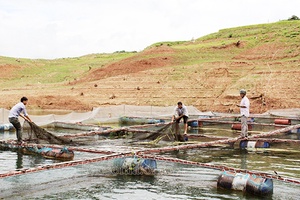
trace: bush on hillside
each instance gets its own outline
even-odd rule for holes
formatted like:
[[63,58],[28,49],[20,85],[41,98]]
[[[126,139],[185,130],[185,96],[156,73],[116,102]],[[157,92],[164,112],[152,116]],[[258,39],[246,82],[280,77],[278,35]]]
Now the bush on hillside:
[[299,17],[295,16],[297,15],[291,15],[293,16],[288,19],[289,20],[300,20]]

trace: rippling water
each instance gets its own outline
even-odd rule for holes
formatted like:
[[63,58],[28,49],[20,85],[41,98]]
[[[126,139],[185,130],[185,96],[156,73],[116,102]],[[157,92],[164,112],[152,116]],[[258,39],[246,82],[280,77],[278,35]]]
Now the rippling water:
[[[217,179],[221,171],[169,162],[157,161],[159,172],[155,177],[144,176],[124,176],[112,174],[110,170],[113,161],[103,161],[103,162],[81,165],[66,168],[56,169],[3,178],[0,179],[0,197],[3,199],[132,199],[160,199],[164,200],[183,199],[273,199],[299,199],[300,189],[300,185],[274,180],[274,193],[266,197],[255,196],[238,191],[231,191],[217,188]],[[300,179],[300,149],[298,145],[282,144],[277,144],[268,149],[242,150],[236,147],[232,148],[226,146],[222,147],[206,148],[176,151],[162,154],[164,156],[173,157],[187,160],[228,166],[232,167],[272,173],[276,171],[279,175],[284,176],[292,177]],[[4,173],[11,170],[34,167],[59,162],[31,155],[24,155],[18,152],[6,151],[0,150],[0,173]],[[109,149],[114,150],[121,149],[129,150],[140,146],[129,142],[129,139],[105,140],[96,140],[91,147],[102,149]],[[230,137],[234,136],[235,132],[222,130],[196,130],[197,133]],[[102,155],[80,152],[75,152],[75,160],[97,157]],[[1,138],[15,138],[14,133],[2,133]],[[297,138],[297,135],[286,135],[281,138]],[[228,127],[222,126],[223,129]]]

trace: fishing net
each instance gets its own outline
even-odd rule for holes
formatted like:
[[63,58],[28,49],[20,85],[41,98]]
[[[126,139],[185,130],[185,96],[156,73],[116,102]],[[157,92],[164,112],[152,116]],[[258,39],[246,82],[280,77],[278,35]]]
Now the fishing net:
[[32,122],[24,121],[23,130],[24,128],[23,135],[23,139],[27,141],[37,143],[37,144],[41,143],[58,144],[62,145],[66,144],[70,144],[74,142],[73,141],[67,138],[61,137],[59,137],[49,132]]
[[183,136],[180,132],[180,127],[178,123],[174,123],[170,122],[169,123],[165,123],[157,125],[150,125],[147,127],[142,127],[142,129],[140,129],[144,131],[139,132],[138,130],[134,131],[133,136],[134,139],[141,140],[150,140],[156,142],[158,142],[162,140],[165,141],[179,141],[183,142],[184,141],[184,137]]

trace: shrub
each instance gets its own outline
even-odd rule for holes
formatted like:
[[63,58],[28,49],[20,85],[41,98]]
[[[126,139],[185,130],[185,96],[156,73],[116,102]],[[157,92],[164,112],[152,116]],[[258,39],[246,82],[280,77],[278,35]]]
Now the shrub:
[[295,15],[291,15],[293,16],[288,19],[289,20],[300,20],[298,19],[300,18]]

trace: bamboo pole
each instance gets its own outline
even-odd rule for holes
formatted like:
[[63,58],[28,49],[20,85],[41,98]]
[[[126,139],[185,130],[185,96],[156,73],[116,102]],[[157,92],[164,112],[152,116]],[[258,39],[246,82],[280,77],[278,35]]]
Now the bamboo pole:
[[[276,119],[280,118],[281,119],[285,119],[296,120],[296,121],[300,120],[300,115],[299,117],[287,116],[277,116],[269,114],[270,115],[256,114],[251,114],[250,113],[249,118],[267,119]],[[212,116],[210,117],[212,118],[208,118],[206,119],[210,119],[227,118],[236,118],[240,117],[240,114],[237,114],[227,115],[224,113],[219,113],[221,114],[216,114]],[[198,115],[201,116],[209,116],[207,115]],[[202,118],[201,118],[199,119],[204,119]]]
[[[191,149],[197,148],[208,147],[214,146],[220,144],[232,144],[241,139],[237,137],[236,138],[232,138],[223,140],[219,140],[215,141],[202,143],[187,145],[175,146],[171,146],[159,148],[144,150],[143,153],[156,153],[172,151],[178,150]],[[300,128],[300,124],[296,125],[294,125],[280,129],[257,135],[252,136],[247,139],[250,139],[255,138],[268,137],[279,134],[285,132],[295,129]],[[141,152],[137,152],[137,154],[139,153]]]
[[[198,121],[209,123],[224,124],[239,124],[242,122],[236,121],[222,121],[210,120],[202,119],[198,119]],[[286,125],[271,123],[272,124],[264,123],[249,122],[246,124],[250,125],[254,125],[267,126],[285,127],[289,126],[290,125]]]
[[[260,141],[272,143],[291,143],[300,144],[300,140],[285,139],[269,138],[253,138],[249,137],[248,141]],[[210,136],[195,134],[189,134],[188,137],[191,138],[202,138],[215,139],[222,140],[231,139],[228,137],[211,136]]]
[[[235,132],[241,132],[240,130],[230,129],[213,128],[209,128],[205,127],[207,128],[201,127],[196,127],[198,128],[193,128],[193,130],[211,130],[220,131]],[[261,131],[249,131],[248,129],[248,133],[261,133]]]

